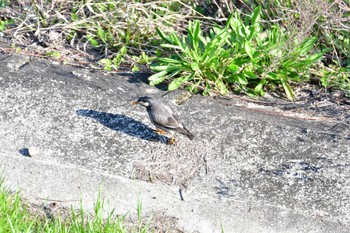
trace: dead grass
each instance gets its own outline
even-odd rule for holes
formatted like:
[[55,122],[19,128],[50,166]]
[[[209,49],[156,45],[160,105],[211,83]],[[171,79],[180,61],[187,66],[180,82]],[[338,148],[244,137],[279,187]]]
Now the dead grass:
[[141,162],[134,164],[135,174],[136,178],[142,180],[149,182],[160,182],[184,188],[187,188],[191,183],[193,178],[196,176],[200,169],[205,169],[205,158],[208,152],[202,148],[208,148],[203,141],[196,142],[196,148],[186,146],[187,141],[178,141],[176,146],[169,146],[165,147],[161,155],[154,156],[147,158]]
[[85,55],[85,61],[97,61],[103,58],[116,58],[121,51],[126,51],[120,54],[122,60],[132,65],[133,56],[138,56],[143,53],[149,56],[153,56],[157,49],[158,39],[155,28],[158,27],[165,31],[176,30],[181,31],[187,20],[196,14],[191,7],[179,0],[157,1],[149,1],[142,3],[131,1],[119,0],[107,2],[98,0],[82,1],[52,1],[48,3],[43,0],[14,0],[9,6],[0,9],[1,15],[5,18],[15,19],[15,23],[3,32],[10,39],[10,43],[18,46],[29,47],[43,55],[50,56],[53,51],[57,51],[55,58],[67,63],[73,60],[69,57],[79,50],[80,55]]

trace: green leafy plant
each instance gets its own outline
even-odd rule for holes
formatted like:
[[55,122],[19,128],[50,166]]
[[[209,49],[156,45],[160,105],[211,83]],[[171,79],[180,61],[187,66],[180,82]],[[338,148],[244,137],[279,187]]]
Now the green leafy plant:
[[57,59],[61,58],[61,53],[58,51],[47,51],[45,55],[49,57],[53,57],[53,58]]
[[7,0],[0,0],[0,8],[2,8],[8,5],[9,5],[9,1]]
[[346,68],[344,67],[339,68],[331,67],[326,70],[323,71],[321,75],[321,79],[320,79],[323,86],[328,89],[330,88],[342,90],[343,91],[345,96],[349,98],[350,98],[350,66]]
[[120,50],[114,57],[115,58],[109,59],[107,58],[103,59],[102,59],[98,62],[103,66],[105,70],[110,71],[113,69],[118,69],[120,65],[124,60],[124,56],[126,55],[127,51],[127,50],[126,46],[123,46]]
[[212,29],[209,35],[205,38],[201,30],[199,20],[189,24],[187,31],[189,35],[179,38],[174,31],[168,37],[159,29],[157,29],[159,35],[168,44],[162,44],[161,47],[174,49],[177,52],[169,57],[171,58],[158,58],[159,63],[151,67],[153,70],[159,72],[150,77],[151,84],[155,85],[160,83],[167,79],[175,77],[169,85],[169,90],[173,90],[178,88],[184,83],[188,83],[188,86],[192,91],[197,92],[200,87],[206,86],[205,91],[209,91],[210,87],[215,86],[219,86],[222,88],[221,92],[226,93],[227,91],[225,86],[220,78],[225,70],[221,66],[224,61],[227,60],[230,54],[225,51],[224,48],[228,34],[226,32],[227,28],[220,29],[218,28]]
[[7,27],[9,25],[13,23],[15,21],[12,19],[8,19],[6,20],[0,20],[0,31],[4,31]]
[[157,32],[165,43],[160,46],[171,51],[171,56],[158,58],[157,62],[151,68],[157,73],[149,77],[151,85],[156,85],[166,80],[170,80],[169,90],[174,90],[183,85],[195,93],[202,89],[205,95],[214,90],[224,95],[230,90],[246,92],[251,95],[263,95],[266,88],[275,88],[281,86],[289,99],[293,101],[294,93],[291,86],[293,82],[307,81],[309,67],[322,58],[323,52],[311,53],[316,40],[313,36],[300,41],[294,38],[289,38],[287,33],[277,25],[274,25],[270,31],[264,31],[260,19],[261,6],[257,6],[250,16],[242,19],[237,12],[229,17],[225,27],[215,26],[205,36],[201,29],[199,21],[190,22],[187,31],[187,35],[180,37],[174,31],[167,36],[159,28]]
[[[310,35],[317,36],[317,40],[316,47],[320,50],[325,50],[325,59],[321,60],[325,67],[317,67],[324,69],[319,71],[326,74],[320,77],[324,80],[336,80],[334,74],[338,77],[342,77],[344,68],[350,66],[350,21],[346,19],[350,16],[350,0],[338,1],[340,2],[324,0],[317,1],[317,7],[315,7],[315,1],[311,0],[299,1],[284,1],[244,0],[246,7],[241,9],[245,12],[249,12],[251,7],[260,4],[264,6],[262,13],[262,17],[265,21],[265,25],[271,25],[272,21],[279,22],[288,30],[300,35]],[[322,85],[326,83],[328,88],[330,83],[321,81]],[[334,72],[331,79],[327,76]],[[343,90],[347,93],[347,88]],[[330,70],[339,70],[335,72]]]

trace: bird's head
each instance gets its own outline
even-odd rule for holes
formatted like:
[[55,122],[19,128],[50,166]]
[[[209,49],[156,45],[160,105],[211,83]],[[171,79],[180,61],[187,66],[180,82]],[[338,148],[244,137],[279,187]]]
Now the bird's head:
[[140,106],[148,107],[153,105],[155,101],[153,98],[146,96],[142,97],[141,97],[136,101],[131,103],[134,104],[132,105],[138,104],[142,105]]

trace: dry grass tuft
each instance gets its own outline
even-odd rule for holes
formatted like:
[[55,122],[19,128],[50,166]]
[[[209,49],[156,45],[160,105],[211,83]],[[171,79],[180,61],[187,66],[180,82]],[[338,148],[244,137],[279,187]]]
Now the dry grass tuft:
[[166,147],[162,153],[162,154],[147,158],[141,162],[134,164],[136,178],[150,182],[160,182],[185,188],[189,186],[192,180],[197,174],[199,170],[204,168],[205,162],[205,156],[207,155],[207,151],[202,149],[207,147],[203,141],[196,142],[196,147],[186,147],[186,141],[180,141],[175,145]]

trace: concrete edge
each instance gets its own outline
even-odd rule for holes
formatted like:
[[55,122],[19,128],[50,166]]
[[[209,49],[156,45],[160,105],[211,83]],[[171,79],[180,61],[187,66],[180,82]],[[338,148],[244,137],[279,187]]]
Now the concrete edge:
[[[73,166],[54,163],[17,155],[9,155],[0,151],[0,167],[5,177],[5,185],[14,191],[20,190],[25,198],[32,202],[56,200],[64,206],[80,207],[80,199],[85,210],[92,212],[94,204],[100,191],[108,206],[115,209],[117,214],[123,214],[128,213],[132,215],[136,214],[137,198],[141,198],[143,208],[142,213],[149,216],[157,212],[176,219],[178,227],[186,232],[221,232],[221,223],[226,232],[281,232],[306,232],[301,229],[308,229],[307,232],[320,232],[319,229],[332,229],[336,223],[328,222],[323,219],[313,219],[312,217],[299,215],[291,210],[245,202],[241,200],[237,201],[220,200],[191,190],[185,194],[185,201],[181,201],[178,188],[160,184],[154,184],[84,169]],[[293,227],[296,219],[300,219],[299,226]]]

